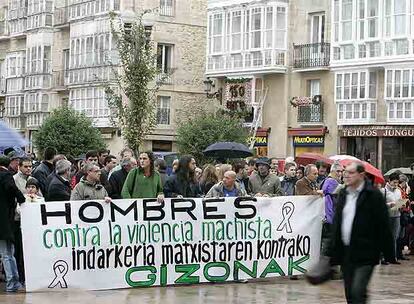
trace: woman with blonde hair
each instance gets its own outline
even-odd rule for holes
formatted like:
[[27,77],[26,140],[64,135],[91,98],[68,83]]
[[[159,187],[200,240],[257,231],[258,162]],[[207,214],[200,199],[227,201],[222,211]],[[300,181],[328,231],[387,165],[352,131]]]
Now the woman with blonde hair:
[[218,179],[216,171],[216,167],[210,164],[208,164],[204,166],[202,175],[200,180],[200,184],[201,192],[205,195],[207,194],[212,187],[213,186],[218,182]]

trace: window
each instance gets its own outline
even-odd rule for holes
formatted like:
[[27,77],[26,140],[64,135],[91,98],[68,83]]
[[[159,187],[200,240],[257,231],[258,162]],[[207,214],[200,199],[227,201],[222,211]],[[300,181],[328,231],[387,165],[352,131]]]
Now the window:
[[339,0],[334,0],[333,11],[334,11],[333,30],[333,38],[334,42],[338,42],[339,40]]
[[251,36],[251,44],[252,42],[251,48],[260,48],[261,46],[261,41],[262,23],[261,8],[256,8],[252,10],[252,15]]
[[277,7],[277,15],[276,36],[276,48],[285,49],[286,47],[287,24],[287,17],[286,8],[284,7]]
[[395,35],[397,36],[406,34],[406,6],[408,1],[406,0],[394,0],[394,23]]
[[368,9],[367,9],[368,37],[370,38],[374,38],[378,37],[379,17],[379,4],[378,0],[367,0],[368,4],[367,5]]
[[267,7],[266,10],[265,29],[265,43],[264,47],[267,48],[272,48],[273,46],[273,27],[274,29],[273,20],[273,7]]
[[311,35],[310,39],[311,43],[320,43],[324,42],[325,39],[324,34],[325,36],[324,30],[325,32],[325,15],[323,14],[315,14],[311,15]]
[[157,51],[157,67],[161,74],[162,73],[168,74],[171,72],[172,60],[172,45],[160,44],[158,44]]
[[256,2],[253,4],[235,5],[220,11],[218,9],[208,15],[208,47],[207,70],[219,70],[248,69],[254,67],[267,67],[286,64],[286,57],[287,44],[286,40],[287,32],[287,7],[282,4],[272,2],[265,4],[261,2]]
[[170,125],[170,109],[171,97],[167,96],[159,96],[157,102],[157,124],[160,125]]
[[385,71],[385,80],[386,86],[384,94],[388,109],[388,120],[395,123],[408,122],[414,122],[414,115],[413,111],[414,109],[414,69],[406,69],[402,70],[396,69],[389,69]]
[[14,53],[10,53],[6,55],[6,60],[7,68],[6,66],[7,72],[7,77],[13,77],[20,76],[25,73],[25,53],[23,52],[16,52]]
[[21,107],[23,104],[23,96],[6,96],[5,105],[5,116],[8,117],[12,117],[19,116],[21,113]]
[[212,51],[214,53],[219,53],[223,51],[223,46],[222,42],[223,38],[223,14],[215,14],[213,15],[212,38],[212,46],[213,44]]
[[376,119],[376,112],[377,82],[377,73],[368,71],[358,71],[358,72],[336,73],[336,94],[335,98],[337,105],[337,118],[339,124],[356,123],[370,123]]
[[236,12],[232,12],[231,31],[231,49],[232,51],[236,51],[241,50],[242,45],[241,45],[242,25],[241,19],[242,21],[241,11],[234,11]]
[[173,16],[174,14],[174,0],[160,0],[160,15],[165,16]]
[[343,41],[352,40],[352,25],[353,9],[353,5],[352,0],[342,0],[342,14],[341,18],[342,32],[342,39]]
[[84,113],[86,116],[94,118],[107,118],[109,115],[109,107],[106,100],[104,92],[104,88],[100,87],[89,87],[87,88],[79,88],[71,90],[69,95],[70,97],[70,103],[75,110]]

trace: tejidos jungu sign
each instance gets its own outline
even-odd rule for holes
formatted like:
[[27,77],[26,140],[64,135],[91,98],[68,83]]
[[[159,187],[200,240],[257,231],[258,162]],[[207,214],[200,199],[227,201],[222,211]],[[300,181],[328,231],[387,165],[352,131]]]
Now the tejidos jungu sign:
[[310,197],[199,199],[167,199],[161,204],[154,199],[142,200],[119,200],[109,204],[94,201],[72,202],[60,202],[44,204],[25,204],[22,208],[22,225],[24,245],[27,291],[48,290],[59,290],[63,288],[77,288],[93,290],[153,286],[164,286],[172,284],[192,284],[204,282],[220,282],[303,274],[319,257],[322,218],[324,211],[322,198]]

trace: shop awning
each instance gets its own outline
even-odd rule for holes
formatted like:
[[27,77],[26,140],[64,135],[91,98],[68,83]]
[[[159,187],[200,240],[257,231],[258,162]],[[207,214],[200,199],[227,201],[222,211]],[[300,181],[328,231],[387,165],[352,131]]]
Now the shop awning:
[[271,128],[258,128],[256,134],[257,137],[264,137],[268,136],[269,132],[270,134]]
[[327,132],[326,128],[324,127],[318,127],[316,128],[289,128],[288,131],[288,135],[291,136],[324,136]]

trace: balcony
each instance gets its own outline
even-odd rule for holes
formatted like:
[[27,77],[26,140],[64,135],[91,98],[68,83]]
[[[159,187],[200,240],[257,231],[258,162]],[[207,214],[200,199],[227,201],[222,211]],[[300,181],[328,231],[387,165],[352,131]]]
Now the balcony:
[[282,50],[259,50],[257,51],[253,51],[222,55],[209,55],[207,58],[207,68],[206,75],[211,77],[220,76],[228,76],[232,74],[236,74],[249,72],[253,74],[258,73],[262,74],[267,73],[286,73],[286,51]]
[[159,85],[171,85],[173,84],[173,80],[172,76],[174,69],[170,68],[167,68],[163,70],[165,71],[159,71],[158,75],[156,77],[156,83]]
[[294,55],[293,62],[294,68],[299,69],[318,69],[322,68],[324,69],[328,67],[330,63],[330,43],[314,43],[312,44],[308,44],[294,45]]
[[297,122],[301,124],[322,124],[323,122],[323,104],[321,103],[319,104],[299,105],[298,108],[298,113]]
[[56,8],[54,12],[54,26],[58,27],[62,27],[69,26],[68,9],[67,7],[62,7],[60,8]]

